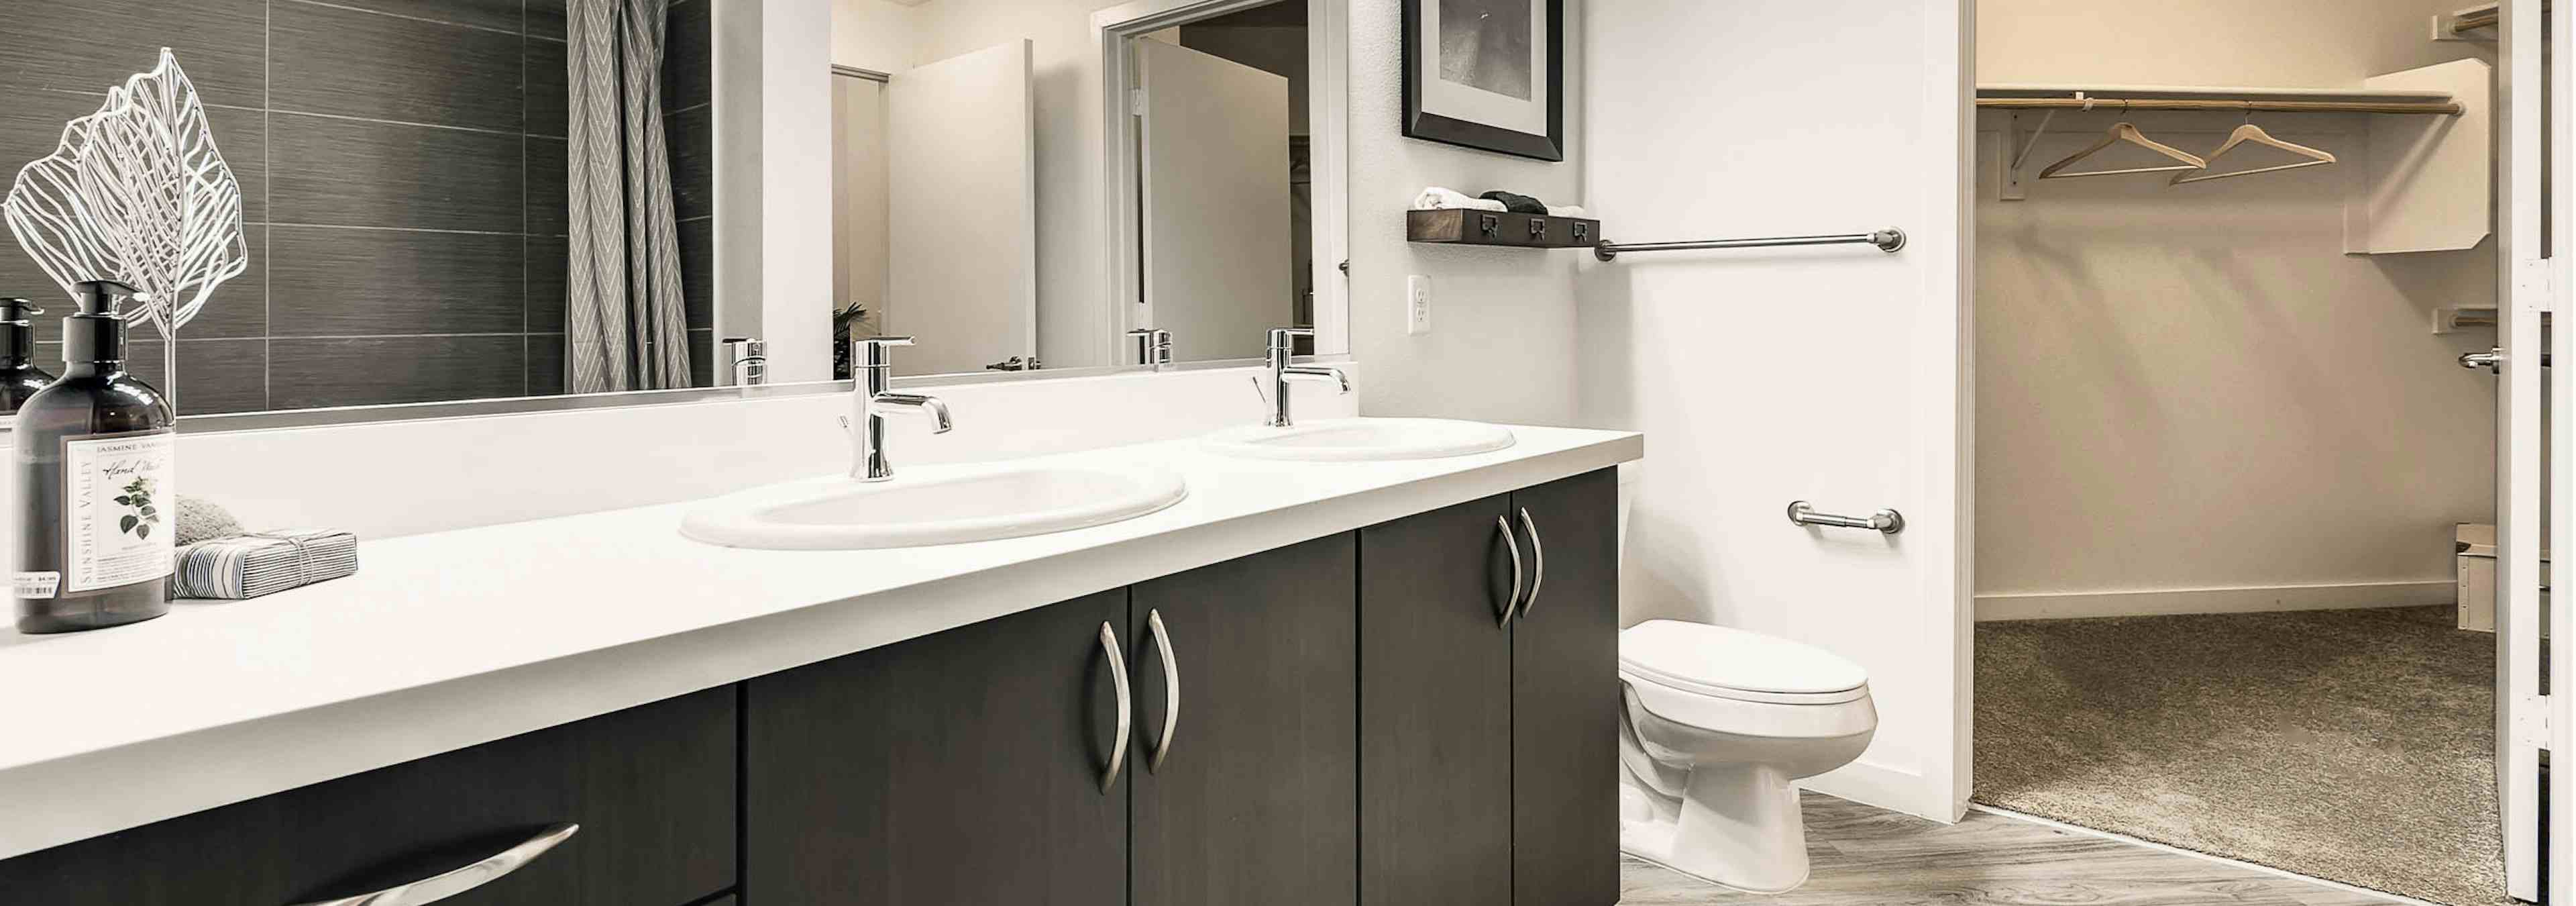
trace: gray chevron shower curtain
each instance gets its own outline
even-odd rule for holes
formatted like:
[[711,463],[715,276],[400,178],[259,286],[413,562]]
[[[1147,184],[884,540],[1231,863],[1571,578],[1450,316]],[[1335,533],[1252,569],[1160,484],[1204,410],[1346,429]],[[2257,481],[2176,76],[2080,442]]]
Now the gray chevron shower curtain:
[[569,0],[567,9],[569,109],[568,161],[569,239],[566,327],[566,391],[576,393],[686,387],[690,373],[670,163],[661,107],[661,84],[668,0]]

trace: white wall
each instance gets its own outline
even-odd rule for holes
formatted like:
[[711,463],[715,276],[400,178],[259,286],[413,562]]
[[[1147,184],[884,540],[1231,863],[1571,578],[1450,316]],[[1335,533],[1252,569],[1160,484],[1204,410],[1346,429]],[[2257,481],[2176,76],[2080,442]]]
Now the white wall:
[[[1965,719],[1967,601],[1962,394],[1965,118],[1962,0],[1625,0],[1597,5],[1588,21],[1588,188],[1610,238],[1642,242],[1905,229],[1910,245],[1893,255],[1865,246],[1626,254],[1614,263],[1584,263],[1578,289],[1583,422],[1646,433],[1622,566],[1622,625],[1660,616],[1715,623],[1807,642],[1854,660],[1867,670],[1881,723],[1869,748],[1853,765],[1810,781],[1831,794],[1946,821],[1958,817],[1968,790]],[[1793,527],[1783,514],[1794,498],[1835,513],[1894,507],[1908,518],[1902,534]]]
[[913,7],[884,0],[833,0],[831,28],[831,63],[887,74],[900,71],[921,62],[913,57]]
[[[1441,185],[1471,194],[1504,188],[1557,204],[1583,203],[1583,176],[1590,166],[1585,136],[1585,0],[1567,0],[1565,131],[1569,145],[1566,163],[1542,162],[1405,138],[1401,134],[1401,25],[1399,0],[1351,0],[1350,297],[1351,350],[1370,369],[1371,379],[1358,385],[1364,410],[1373,415],[1435,415],[1534,424],[1570,424],[1576,419],[1575,312],[1571,281],[1585,253],[1407,244],[1403,211],[1425,185]],[[1420,336],[1405,335],[1405,287],[1408,274],[1429,275],[1434,287],[1432,331]],[[1615,224],[1620,210],[1594,211]]]
[[[1977,578],[1982,619],[2448,602],[2453,522],[2493,520],[2493,377],[2457,368],[2454,356],[2494,344],[2492,328],[2432,336],[2430,308],[2495,299],[2493,243],[2465,252],[2345,257],[2342,204],[2358,166],[2331,166],[2167,188],[2161,175],[2030,182],[2027,201],[1997,201],[1989,184],[1977,194],[1978,487]],[[2114,0],[1983,0],[1979,12],[1979,81],[2356,87],[2365,76],[2491,53],[2493,45],[2426,41],[2428,17],[2458,5],[2447,0],[2188,0],[2150,5]],[[2273,113],[2254,120],[2282,138],[2330,150],[2360,151],[2360,117]],[[2219,113],[2130,116],[2154,137],[2199,154],[2213,148],[2244,118]],[[2027,165],[2032,170],[2082,148],[2116,117],[2060,114]],[[1997,131],[1980,135],[1983,155],[2001,154]],[[1978,178],[1995,178],[1988,156]]]

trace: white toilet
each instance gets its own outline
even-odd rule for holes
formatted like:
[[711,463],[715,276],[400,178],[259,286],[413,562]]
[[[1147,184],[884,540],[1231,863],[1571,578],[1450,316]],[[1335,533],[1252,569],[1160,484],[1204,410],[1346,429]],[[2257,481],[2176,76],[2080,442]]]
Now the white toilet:
[[1764,893],[1787,891],[1805,882],[1810,872],[1798,795],[1790,782],[1847,765],[1865,749],[1878,722],[1861,667],[1819,648],[1736,629],[1682,621],[1652,620],[1620,633],[1622,808],[1622,849],[1631,855],[1729,887]]

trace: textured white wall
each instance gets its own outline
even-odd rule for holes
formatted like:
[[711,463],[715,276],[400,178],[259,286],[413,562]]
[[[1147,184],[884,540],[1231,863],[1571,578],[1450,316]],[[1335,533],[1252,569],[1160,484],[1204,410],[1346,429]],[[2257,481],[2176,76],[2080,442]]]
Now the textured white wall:
[[[1406,138],[1401,135],[1401,25],[1399,0],[1351,0],[1350,283],[1351,350],[1372,375],[1357,388],[1370,415],[1432,415],[1532,424],[1569,424],[1575,419],[1575,311],[1571,282],[1584,252],[1421,246],[1405,242],[1404,209],[1424,185],[1441,185],[1473,195],[1491,189],[1509,189],[1557,204],[1582,202],[1585,47],[1581,30],[1585,0],[1568,0],[1565,70],[1567,162],[1547,163]],[[1432,329],[1427,335],[1406,336],[1405,295],[1407,274],[1430,275],[1434,290]],[[1619,211],[1594,211],[1615,224]]]
[[[1988,185],[1977,194],[1978,507],[1977,576],[1981,614],[1989,618],[2442,602],[2452,579],[2451,524],[2493,519],[2493,377],[2454,366],[2455,355],[2493,345],[2492,328],[2434,337],[2428,327],[2431,307],[2495,299],[2493,242],[2472,251],[2345,257],[2341,209],[2354,168],[2337,166],[2168,188],[2161,176],[2032,182],[2026,201],[1997,201]],[[2428,17],[2458,5],[2447,0],[2190,0],[2150,5],[2114,0],[1983,0],[1979,13],[1979,81],[2352,87],[2370,75],[2492,53],[2492,45],[2426,41]],[[2361,146],[2359,117],[2274,113],[2255,120],[2283,138],[2333,151]],[[2197,153],[2213,148],[2243,119],[2231,113],[2130,116],[2156,138]],[[2061,115],[2028,164],[2034,169],[2085,146],[2112,118]],[[1983,155],[1999,154],[2000,133],[1981,133]]]

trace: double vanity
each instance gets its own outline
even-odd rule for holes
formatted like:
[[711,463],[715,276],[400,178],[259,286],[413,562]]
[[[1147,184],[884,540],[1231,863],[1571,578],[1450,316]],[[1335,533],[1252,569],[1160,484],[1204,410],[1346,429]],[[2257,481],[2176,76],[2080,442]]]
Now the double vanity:
[[0,745],[0,889],[8,902],[55,904],[581,904],[639,906],[842,904],[1612,904],[1617,895],[1616,481],[1610,466],[1642,455],[1635,433],[1363,418],[1252,430],[989,464],[906,467],[891,481],[816,480],[673,504],[372,541],[355,577],[105,632],[0,644],[0,684],[81,692],[24,696]]

